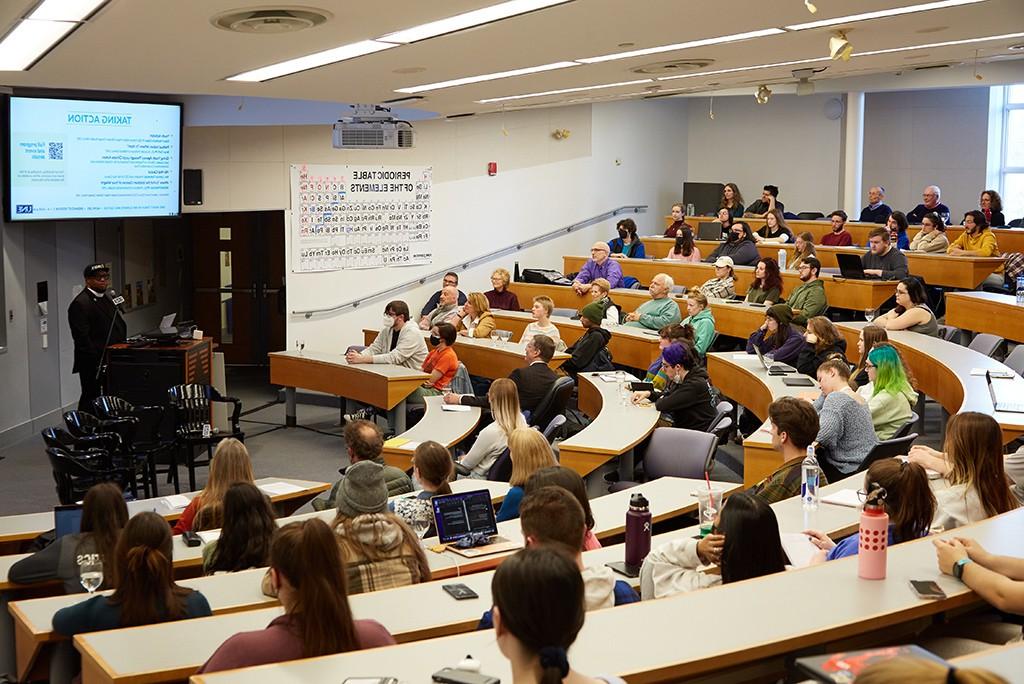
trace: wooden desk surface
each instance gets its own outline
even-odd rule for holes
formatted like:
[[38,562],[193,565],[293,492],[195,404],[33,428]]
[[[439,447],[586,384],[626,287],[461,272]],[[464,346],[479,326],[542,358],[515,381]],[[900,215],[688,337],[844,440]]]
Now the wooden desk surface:
[[977,333],[988,333],[1019,342],[1024,342],[1024,306],[1018,305],[1014,296],[987,292],[947,292],[946,297],[946,306],[945,323]]
[[[895,283],[872,280],[849,280],[826,274],[822,278],[830,307],[855,310],[876,309],[894,293]],[[651,278],[658,273],[666,273],[673,277],[675,283],[693,289],[714,276],[713,264],[699,263],[688,263],[671,260],[619,259],[624,274],[638,278],[643,283],[649,283]],[[745,294],[753,278],[754,267],[738,265],[735,269],[737,279],[735,287],[737,294]],[[782,273],[783,281],[783,295],[787,297],[801,282],[796,272],[787,271]],[[563,256],[563,268],[565,272],[577,272],[589,257]]]
[[[939,573],[930,537],[895,545],[888,552],[888,577],[880,582],[856,578],[858,558],[854,557],[672,597],[590,612],[570,654],[571,662],[587,674],[614,674],[638,682],[676,681],[775,657],[800,649],[826,646],[831,642],[910,622],[955,609],[982,604],[981,599],[959,581]],[[294,681],[336,683],[348,673],[370,673],[393,676],[406,681],[421,681],[432,672],[456,663],[469,652],[482,663],[482,672],[511,682],[509,662],[500,654],[492,632],[485,631],[396,646],[193,677],[193,683],[220,684]],[[970,536],[997,554],[1018,555],[1024,554],[1024,509],[1020,509],[955,531],[956,536]],[[934,579],[948,596],[938,602],[919,599],[906,587],[911,579]],[[704,632],[717,635],[713,642],[698,638],[680,638],[679,630],[654,627],[679,624],[680,616],[686,616]],[[828,610],[823,610],[820,602],[793,600],[807,594],[828,596]],[[723,606],[758,606],[738,621],[734,610],[723,610]]]
[[319,391],[367,403],[377,407],[390,410],[403,400],[429,376],[421,371],[390,364],[348,364],[343,353],[334,353],[306,350],[274,352],[268,354],[270,361],[270,383],[278,385]]
[[600,376],[610,377],[612,373],[579,373],[578,378],[579,395],[578,403],[581,410],[592,418],[592,422],[580,432],[559,444],[559,456],[561,465],[571,468],[585,476],[608,461],[628,451],[647,437],[655,429],[660,413],[652,406],[641,407],[631,403],[623,404],[620,398],[618,384],[602,380]]
[[387,464],[404,469],[412,468],[411,458],[415,449],[423,441],[434,441],[449,447],[465,438],[479,423],[481,412],[479,407],[462,407],[458,410],[450,411],[442,410],[443,396],[425,397],[425,413],[418,423],[410,429],[395,438],[409,440],[398,447],[388,444],[394,440],[385,441],[383,452],[384,459]]
[[[984,375],[971,375],[972,369],[983,369],[1009,371],[1008,367],[994,359],[951,342],[907,331],[889,331],[889,340],[901,351],[916,377],[920,390],[936,400],[950,414],[966,411],[974,411],[991,415],[998,421],[1002,429],[1004,444],[1024,435],[1024,413],[995,412]],[[993,384],[1000,399],[1017,400],[1024,396],[1024,378],[1014,374],[1013,379],[994,379]],[[857,336],[866,323],[862,322],[838,323],[838,329],[848,342],[847,357],[855,362]]]

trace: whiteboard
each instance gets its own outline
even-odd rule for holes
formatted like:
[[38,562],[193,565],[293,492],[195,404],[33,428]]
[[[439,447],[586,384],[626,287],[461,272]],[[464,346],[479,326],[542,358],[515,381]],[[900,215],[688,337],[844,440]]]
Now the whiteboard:
[[311,165],[301,164],[290,167],[292,272],[312,272],[432,264],[431,230],[431,204],[432,166],[405,166]]

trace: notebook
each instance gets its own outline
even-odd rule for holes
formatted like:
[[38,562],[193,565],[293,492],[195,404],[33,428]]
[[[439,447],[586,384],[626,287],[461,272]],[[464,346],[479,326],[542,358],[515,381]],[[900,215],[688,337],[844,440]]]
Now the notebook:
[[450,550],[466,557],[477,557],[517,549],[523,545],[518,542],[513,542],[497,535],[497,524],[491,497],[487,489],[431,497],[431,502],[435,525],[440,543],[448,546]]
[[994,409],[998,411],[1018,413],[1024,413],[1024,402],[1012,402],[1000,401],[997,397],[992,381],[992,372],[986,372],[986,380],[992,401]]

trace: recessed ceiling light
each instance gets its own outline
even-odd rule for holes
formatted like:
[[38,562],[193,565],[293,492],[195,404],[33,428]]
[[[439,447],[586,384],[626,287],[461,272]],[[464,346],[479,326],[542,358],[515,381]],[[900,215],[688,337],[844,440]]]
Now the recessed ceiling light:
[[385,35],[378,39],[384,42],[405,44],[497,21],[570,1],[571,0],[510,0],[510,1],[449,17]]
[[227,78],[228,81],[261,82],[369,54],[396,47],[398,45],[370,40],[366,40],[299,57],[238,74]]
[[488,74],[467,77],[435,83],[396,89],[396,92],[411,94],[469,84],[494,80],[578,66],[578,62],[557,62],[549,64]]
[[632,81],[577,87],[533,93],[479,100],[475,101],[480,104],[509,101],[535,97],[555,95],[626,86],[652,82],[652,79],[641,79]]
[[863,13],[786,26],[785,28],[790,31],[797,31],[831,26],[874,19],[928,11],[978,3],[987,0],[940,0],[935,2]]
[[30,67],[68,33],[79,25],[73,22],[26,20],[22,21],[0,41],[0,71],[22,71]]
[[586,64],[597,63],[685,49],[739,41],[784,33],[780,28],[769,28],[743,33],[723,36],[649,48],[586,58],[578,59],[575,61]]
[[35,20],[61,21],[82,22],[93,13],[108,0],[44,0],[27,18]]

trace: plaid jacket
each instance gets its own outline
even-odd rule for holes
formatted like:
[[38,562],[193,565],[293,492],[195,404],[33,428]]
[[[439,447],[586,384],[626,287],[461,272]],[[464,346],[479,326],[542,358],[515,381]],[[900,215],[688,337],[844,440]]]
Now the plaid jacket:
[[[413,533],[405,534],[399,518],[391,513],[363,514],[348,521],[348,527],[339,523],[335,529],[346,562],[348,593],[353,594],[405,586],[429,580],[429,577],[421,577],[416,554],[411,544],[419,542]],[[352,533],[348,537],[346,531]]]
[[[800,495],[801,491],[801,466],[804,457],[800,456],[788,461],[759,483],[750,488],[749,493],[757,496],[769,504]],[[823,472],[819,472],[819,486],[824,486],[828,484],[827,480]]]

